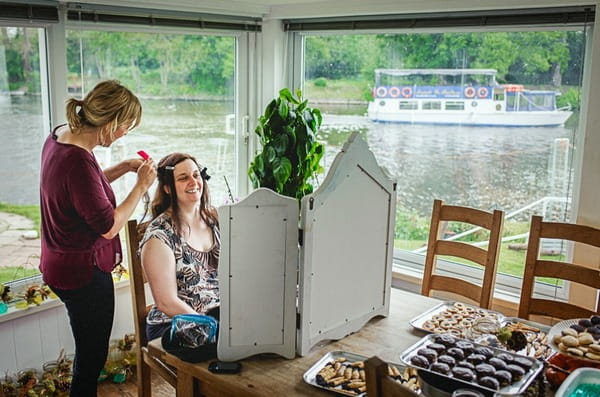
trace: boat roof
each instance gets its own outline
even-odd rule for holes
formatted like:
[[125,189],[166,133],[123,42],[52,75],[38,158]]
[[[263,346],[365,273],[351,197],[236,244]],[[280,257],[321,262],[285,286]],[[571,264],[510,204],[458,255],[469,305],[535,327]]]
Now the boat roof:
[[377,75],[382,74],[394,76],[424,75],[452,75],[456,76],[465,75],[484,75],[495,76],[498,71],[494,69],[375,69],[375,74]]

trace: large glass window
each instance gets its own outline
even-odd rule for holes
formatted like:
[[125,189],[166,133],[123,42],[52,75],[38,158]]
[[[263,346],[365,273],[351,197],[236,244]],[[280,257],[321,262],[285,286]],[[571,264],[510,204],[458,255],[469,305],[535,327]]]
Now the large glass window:
[[[418,271],[424,260],[433,200],[439,198],[450,204],[469,206],[485,210],[500,209],[506,211],[498,281],[506,292],[519,287],[525,260],[526,239],[530,216],[535,213],[552,220],[569,221],[574,152],[578,128],[582,72],[586,34],[584,27],[572,30],[516,31],[512,29],[498,32],[365,34],[305,34],[305,97],[324,114],[321,138],[326,142],[328,160],[333,158],[351,132],[358,131],[366,140],[381,166],[386,167],[398,181],[395,245],[397,270]],[[447,226],[446,237],[476,243],[484,238],[476,229]],[[480,273],[472,267],[449,261],[452,270],[477,278]],[[421,102],[419,109],[427,111],[399,112],[406,97]],[[565,255],[565,248],[549,241],[542,254]],[[401,93],[401,98],[391,97],[390,91]],[[439,101],[446,101],[440,109]]]
[[2,232],[3,254],[0,258],[0,284],[6,282],[38,274],[39,256],[39,240],[35,241],[24,240],[23,235],[34,237],[39,231],[39,166],[42,142],[48,122],[47,118],[48,110],[43,108],[47,102],[43,98],[42,81],[40,73],[40,59],[44,59],[45,55],[40,55],[40,43],[44,42],[45,30],[41,28],[12,26],[0,26],[0,129],[2,133],[2,143],[0,147],[0,211],[20,214],[33,219],[0,222],[0,228]]
[[[171,34],[83,30],[67,30],[68,83],[69,96],[83,97],[99,80],[116,79],[128,87],[140,98],[143,108],[142,124],[131,133],[116,142],[108,149],[99,148],[96,153],[100,161],[105,165],[136,156],[137,150],[146,150],[156,161],[172,152],[185,152],[193,155],[213,178],[209,182],[213,205],[221,205],[229,198],[224,176],[231,187],[236,187],[234,137],[235,131],[231,122],[234,116],[235,60],[236,37],[232,35]],[[129,175],[123,180],[112,185],[118,196],[123,199],[134,182],[135,175]]]

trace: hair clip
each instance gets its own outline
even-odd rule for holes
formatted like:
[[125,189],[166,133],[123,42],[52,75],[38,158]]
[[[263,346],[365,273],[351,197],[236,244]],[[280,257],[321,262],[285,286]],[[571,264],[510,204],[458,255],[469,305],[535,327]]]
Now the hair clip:
[[173,171],[175,167],[173,166],[165,166],[164,169],[169,171]]
[[207,181],[211,178],[211,176],[207,174],[207,167],[204,167],[201,171],[201,173],[200,173],[203,179]]

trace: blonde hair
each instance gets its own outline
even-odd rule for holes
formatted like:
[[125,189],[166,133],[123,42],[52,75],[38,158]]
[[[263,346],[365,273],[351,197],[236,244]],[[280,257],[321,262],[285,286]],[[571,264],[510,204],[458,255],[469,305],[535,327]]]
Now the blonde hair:
[[127,125],[130,130],[138,126],[141,122],[142,108],[138,99],[130,90],[123,86],[116,80],[107,80],[99,83],[87,94],[83,100],[79,100],[74,98],[67,99],[66,110],[66,115],[67,121],[72,132],[76,134],[81,133],[84,128],[88,127],[101,128],[106,129],[112,140],[114,140],[114,133],[121,126]]

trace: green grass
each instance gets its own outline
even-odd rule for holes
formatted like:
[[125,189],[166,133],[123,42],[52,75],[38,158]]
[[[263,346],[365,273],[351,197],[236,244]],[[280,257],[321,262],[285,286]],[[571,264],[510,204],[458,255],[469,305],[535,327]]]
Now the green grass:
[[35,229],[40,236],[40,217],[41,219],[40,211],[40,207],[36,205],[16,205],[4,203],[0,203],[0,212],[4,212],[16,214],[23,216],[33,221],[35,226]]
[[[523,276],[526,254],[526,250],[516,250],[508,248],[509,244],[512,244],[516,242],[507,242],[501,244],[498,267],[498,272],[519,277]],[[424,240],[395,240],[394,246],[397,248],[407,250],[413,250],[425,246],[428,242]],[[453,257],[445,257],[444,259],[458,263],[469,265],[476,265],[472,262],[461,258]],[[550,256],[544,255],[540,258],[549,260],[562,261],[564,260],[564,256]],[[556,283],[556,279],[544,278],[540,278],[540,281],[546,282],[552,284]],[[558,285],[563,284],[559,281]],[[426,255],[424,251],[422,255]]]
[[40,274],[38,269],[25,268],[21,266],[16,267],[0,267],[0,283],[5,283],[24,278]]
[[319,87],[314,84],[314,80],[307,80],[305,83],[305,88],[303,94],[304,97],[310,100],[330,100],[334,99],[341,100],[350,100],[365,101],[365,94],[369,92],[368,82],[364,81],[344,79],[338,80],[326,80],[326,85],[323,87]]

